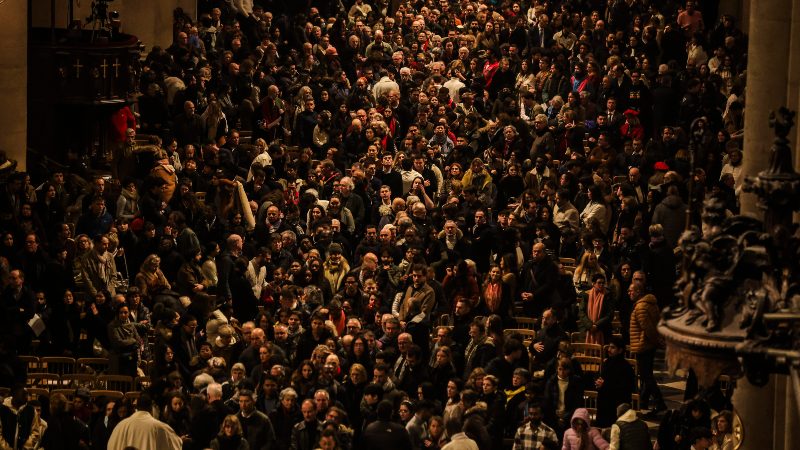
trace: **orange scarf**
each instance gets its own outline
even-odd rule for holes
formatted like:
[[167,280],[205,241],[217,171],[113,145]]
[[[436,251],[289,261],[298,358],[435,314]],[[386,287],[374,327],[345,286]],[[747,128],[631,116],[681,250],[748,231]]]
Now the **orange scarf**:
[[493,282],[488,282],[485,287],[484,294],[485,301],[489,310],[495,314],[500,306],[502,295],[502,290],[500,282],[492,283]]
[[[587,315],[590,321],[594,323],[600,319],[602,311],[605,293],[604,289],[599,292],[593,288],[588,292],[587,307]],[[596,332],[588,331],[586,337],[586,343],[593,343],[603,345],[604,343],[604,337],[602,332],[598,329]]]

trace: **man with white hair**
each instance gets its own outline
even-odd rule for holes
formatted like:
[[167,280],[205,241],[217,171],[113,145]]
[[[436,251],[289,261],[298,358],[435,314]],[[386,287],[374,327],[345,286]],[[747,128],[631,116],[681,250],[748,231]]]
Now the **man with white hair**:
[[339,194],[341,198],[342,205],[350,211],[356,224],[360,227],[364,222],[366,211],[364,202],[360,195],[354,194],[355,185],[351,177],[343,177],[340,181],[339,190]]
[[[211,440],[215,437],[219,429],[219,424],[221,424],[228,411],[222,400],[222,386],[218,383],[211,383],[206,388],[206,404],[193,418],[190,427],[190,434],[195,448],[209,448]],[[155,447],[145,447],[148,448],[157,448]]]

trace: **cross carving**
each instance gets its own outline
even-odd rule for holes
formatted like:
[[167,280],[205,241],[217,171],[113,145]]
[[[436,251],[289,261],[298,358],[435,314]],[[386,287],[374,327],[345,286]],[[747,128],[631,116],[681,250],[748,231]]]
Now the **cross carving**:
[[111,65],[114,67],[115,71],[115,78],[119,78],[119,67],[122,65],[118,63],[118,58],[115,58],[115,63]]
[[103,64],[100,65],[103,71],[103,78],[105,79],[107,76],[107,70],[109,66],[107,63],[106,59],[103,59]]
[[80,59],[76,59],[76,63],[72,66],[76,69],[76,79],[79,78],[80,73],[80,69],[85,66],[80,64]]

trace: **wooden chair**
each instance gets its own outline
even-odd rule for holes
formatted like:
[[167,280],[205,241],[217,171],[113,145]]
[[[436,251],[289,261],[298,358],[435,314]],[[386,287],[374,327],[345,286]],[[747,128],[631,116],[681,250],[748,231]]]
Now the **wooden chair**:
[[96,377],[94,374],[80,373],[74,373],[72,374],[66,374],[61,376],[61,385],[65,387],[70,387],[74,388],[83,387],[91,390],[96,382]]
[[101,375],[97,377],[97,384],[107,390],[127,392],[128,391],[133,390],[133,378],[125,375]]
[[639,394],[632,394],[632,397],[631,406],[634,411],[639,411],[640,409],[640,399]]
[[584,406],[587,410],[589,414],[589,418],[592,423],[596,420],[597,412],[597,391],[586,390],[584,393]]
[[18,356],[19,360],[26,363],[28,372],[40,372],[40,361],[39,357],[30,355],[24,356]]
[[571,344],[574,356],[587,356],[600,358],[602,361],[603,355],[603,347],[599,344],[595,344],[579,342],[576,342]]
[[137,400],[141,397],[141,392],[139,391],[131,391],[124,393],[124,398],[131,400]]
[[92,399],[102,398],[104,397],[110,399],[118,400],[124,398],[123,392],[114,390],[92,390],[90,392]]
[[60,377],[58,374],[46,373],[28,373],[27,378],[27,386],[32,387],[57,387],[60,383]]
[[517,316],[512,318],[516,323],[517,328],[522,329],[527,329],[534,330],[539,326],[540,318],[522,317]]
[[620,317],[619,311],[615,310],[614,313],[612,321],[612,331],[613,333],[622,334],[622,323]]
[[504,329],[503,332],[504,336],[507,338],[515,334],[520,334],[523,338],[523,343],[525,346],[529,346],[536,335],[536,331],[529,329],[514,328]]
[[76,372],[76,361],[74,358],[66,357],[42,357],[40,360],[40,369],[49,373],[54,373],[59,375],[72,374]]
[[104,373],[108,371],[110,366],[110,362],[108,358],[79,358],[77,361],[78,367],[78,371],[82,373],[94,373],[95,375],[99,375]]
[[48,398],[52,394],[49,390],[45,388],[39,388],[34,387],[30,388],[26,388],[26,391],[29,396],[29,400],[37,400],[43,397]]
[[601,358],[597,357],[587,356],[573,356],[572,359],[580,364],[583,371],[589,379],[595,379],[599,375],[601,367],[602,362]]
[[574,332],[570,334],[570,342],[573,343],[580,343],[585,341],[585,333],[583,332]]
[[575,267],[577,266],[575,258],[567,258],[561,257],[563,258],[559,258],[559,261],[562,266]]

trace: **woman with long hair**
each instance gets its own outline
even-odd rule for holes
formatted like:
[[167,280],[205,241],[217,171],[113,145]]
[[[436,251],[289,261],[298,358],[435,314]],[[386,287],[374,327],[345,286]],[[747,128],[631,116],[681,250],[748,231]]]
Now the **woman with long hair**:
[[171,285],[160,268],[161,258],[155,254],[150,254],[143,262],[134,280],[136,286],[142,295],[154,300],[154,297],[163,291],[171,289]]
[[191,419],[190,412],[183,394],[179,392],[174,392],[169,395],[168,402],[163,411],[162,421],[171,426],[177,435],[183,437],[188,436],[190,432]]
[[433,386],[434,392],[434,399],[440,402],[447,399],[447,387],[449,382],[455,375],[455,368],[453,360],[452,350],[447,346],[439,346],[435,351],[434,367],[429,374],[429,379]]
[[500,316],[506,326],[510,325],[512,313],[512,304],[511,289],[508,288],[503,281],[503,274],[498,264],[491,264],[486,277],[481,292],[484,305],[489,314],[495,314]]
[[315,385],[317,380],[317,371],[311,360],[304,360],[293,373],[291,377],[291,383],[292,387],[301,397],[306,398]]
[[578,294],[582,294],[591,289],[593,277],[597,274],[605,275],[605,271],[599,264],[597,256],[591,251],[587,251],[583,255],[573,274],[573,283]]
[[204,112],[200,116],[204,127],[205,137],[206,139],[215,141],[228,133],[228,124],[226,116],[220,104],[217,100],[212,100]]
[[211,441],[210,446],[211,450],[249,450],[248,441],[244,438],[241,423],[236,415],[227,415],[223,421],[218,435]]
[[733,426],[733,414],[729,410],[724,410],[712,419],[712,444],[709,450],[734,450],[734,441],[732,432]]
[[580,214],[580,218],[585,227],[591,231],[605,235],[608,233],[611,216],[611,211],[604,198],[601,188],[597,184],[593,184],[587,187],[587,193],[589,202]]

